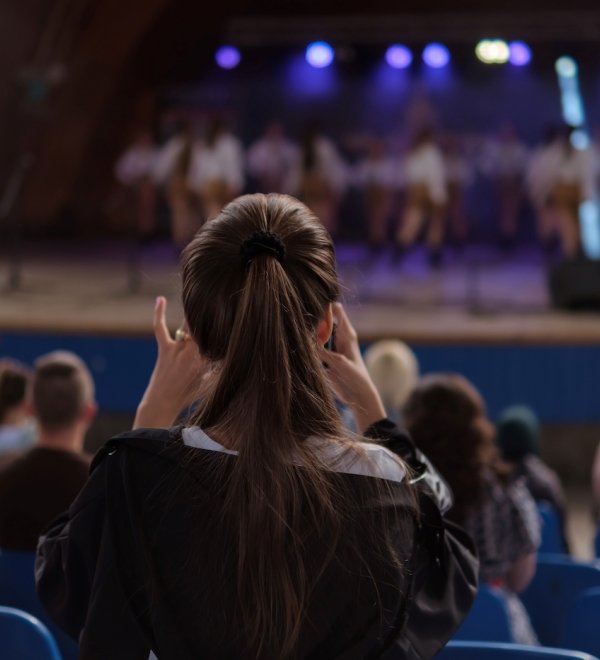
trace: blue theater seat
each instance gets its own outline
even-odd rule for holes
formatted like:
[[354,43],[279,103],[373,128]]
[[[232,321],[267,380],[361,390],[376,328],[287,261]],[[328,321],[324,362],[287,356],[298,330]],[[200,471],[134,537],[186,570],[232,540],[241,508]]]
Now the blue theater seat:
[[540,516],[542,525],[541,534],[541,544],[537,552],[543,554],[565,554],[566,550],[563,539],[559,519],[555,509],[549,504],[541,501],[538,505],[538,509]]
[[600,656],[600,588],[588,589],[576,599],[567,615],[564,632],[560,646],[566,648],[571,648],[595,654]]
[[46,627],[37,619],[29,614],[18,609],[0,606],[0,656],[9,660],[61,660],[61,656],[55,641]]
[[59,646],[63,660],[78,660],[78,644],[52,622],[38,598],[35,586],[34,570],[35,560],[35,554],[30,552],[0,550],[0,605],[11,607],[27,612],[41,621],[50,631]]
[[554,647],[560,646],[568,613],[579,596],[588,589],[600,586],[600,562],[580,562],[563,555],[539,555],[535,577],[527,589],[520,596],[530,616],[531,621],[540,641],[544,645]]
[[511,632],[510,620],[502,592],[484,584],[480,584],[477,596],[467,617],[453,638],[459,640],[506,642],[514,641]]

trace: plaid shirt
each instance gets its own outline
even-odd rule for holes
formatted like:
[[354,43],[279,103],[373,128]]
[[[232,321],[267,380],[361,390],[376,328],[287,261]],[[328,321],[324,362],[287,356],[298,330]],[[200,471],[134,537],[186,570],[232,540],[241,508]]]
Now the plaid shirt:
[[502,484],[494,474],[487,470],[485,477],[485,492],[483,504],[468,515],[464,526],[473,538],[478,551],[480,562],[480,579],[488,583],[503,580],[512,565],[518,558],[536,551],[540,543],[540,521],[536,506],[522,479],[513,480],[507,485]]

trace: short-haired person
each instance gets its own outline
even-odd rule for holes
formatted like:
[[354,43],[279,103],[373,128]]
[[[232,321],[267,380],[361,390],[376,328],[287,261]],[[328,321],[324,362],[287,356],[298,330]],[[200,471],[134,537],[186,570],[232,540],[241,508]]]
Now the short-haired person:
[[568,550],[566,527],[567,510],[566,497],[559,475],[540,458],[540,424],[535,412],[527,406],[513,405],[502,412],[496,426],[497,432],[496,441],[500,449],[503,460],[511,467],[515,476],[523,478],[525,485],[536,502],[543,502],[552,506],[558,518],[565,550]]
[[504,590],[511,619],[513,639],[521,643],[534,645],[537,641],[524,607],[516,595],[525,589],[535,573],[537,550],[540,540],[540,520],[535,504],[523,481],[510,479],[510,469],[500,460],[495,440],[495,429],[487,417],[485,404],[480,394],[470,382],[458,374],[435,374],[424,377],[413,391],[404,408],[404,422],[415,443],[439,469],[448,482],[454,494],[454,505],[447,515],[457,523],[464,526],[474,539],[480,562],[480,580]]
[[[338,294],[332,238],[306,206],[289,196],[254,194],[236,199],[201,229],[182,255],[184,325],[172,340],[165,323],[165,298],[157,299],[154,318],[159,358],[139,408],[133,431],[114,439],[96,456],[89,481],[74,504],[39,543],[37,571],[38,593],[55,620],[80,642],[81,658],[184,660],[202,658],[377,658],[396,643],[405,658],[432,657],[457,627],[456,610],[441,612],[446,623],[437,628],[430,605],[444,592],[448,567],[457,556],[451,552],[442,557],[444,572],[437,572],[429,607],[417,608],[419,594],[410,581],[427,556],[436,555],[446,532],[433,490],[422,500],[437,522],[436,532],[416,544],[416,498],[426,488],[412,484],[404,461],[380,444],[373,444],[345,432],[334,404],[331,388],[352,408],[360,428],[385,440],[384,409],[361,359],[356,335],[341,307],[333,307]],[[469,551],[464,570],[452,590],[463,591],[468,609],[475,586],[476,566]],[[188,425],[169,428],[181,409],[194,400],[202,377],[208,373],[200,403]],[[332,331],[334,311],[338,321],[337,354],[323,349]],[[398,431],[387,436],[398,447],[414,452],[409,439]]]
[[27,389],[31,376],[29,369],[14,360],[6,359],[0,359],[0,462],[3,462],[14,453],[30,448],[35,440],[35,428],[32,423],[27,401]]
[[364,358],[368,372],[381,397],[386,411],[387,417],[397,422],[400,420],[401,411],[417,382],[419,377],[419,365],[416,355],[406,343],[396,340],[387,340],[376,341],[365,351]]
[[57,351],[37,359],[31,386],[30,405],[38,426],[38,436],[35,446],[0,469],[0,548],[13,550],[32,551],[36,549],[39,536],[48,525],[71,504],[86,481],[89,472],[90,458],[83,453],[85,434],[96,412],[92,377],[82,360],[72,353]]

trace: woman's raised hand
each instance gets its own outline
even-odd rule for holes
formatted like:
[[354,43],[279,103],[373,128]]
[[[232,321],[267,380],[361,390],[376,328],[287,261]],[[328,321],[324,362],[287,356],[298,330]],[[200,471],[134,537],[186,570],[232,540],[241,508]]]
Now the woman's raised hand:
[[332,352],[320,347],[320,358],[325,365],[329,381],[336,397],[348,406],[352,412],[360,430],[364,431],[375,422],[385,418],[386,414],[384,406],[367,370],[361,354],[356,332],[341,304],[335,303],[333,313],[337,324],[336,337],[336,351]]
[[178,339],[171,338],[166,322],[166,299],[161,296],[156,299],[153,328],[158,348],[157,359],[149,382],[137,410],[133,428],[150,427],[167,427],[173,424],[178,414],[198,398],[202,382],[207,370],[207,363],[201,356],[196,344],[189,335],[185,326],[177,332]]

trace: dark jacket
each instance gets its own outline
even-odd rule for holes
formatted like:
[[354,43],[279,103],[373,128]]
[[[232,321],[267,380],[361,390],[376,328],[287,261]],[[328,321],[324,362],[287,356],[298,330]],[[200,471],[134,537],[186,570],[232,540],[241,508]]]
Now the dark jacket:
[[[213,566],[205,548],[216,535],[222,519],[222,491],[216,477],[236,460],[234,456],[183,446],[179,429],[135,431],[115,438],[96,456],[89,481],[67,513],[55,522],[40,541],[36,571],[39,596],[57,623],[80,642],[81,660],[147,660],[151,648],[160,660],[215,659],[244,659],[252,657],[245,648],[237,620],[226,622],[229,635],[215,634],[222,622],[220,603],[236,602],[235,556],[223,550],[222,565]],[[378,658],[392,647],[395,657],[414,658],[430,657],[414,647],[412,640],[404,651],[394,644],[410,617],[411,594],[420,557],[434,552],[414,544],[419,517],[407,482],[391,484],[385,502],[373,501],[372,477],[342,474],[344,491],[355,501],[354,531],[366,530],[363,549],[372,576],[367,576],[345,553],[343,545],[319,581],[302,628],[297,658],[326,659]],[[398,519],[398,528],[388,530],[405,568],[400,569],[383,558],[367,532],[375,526],[388,526]],[[318,562],[327,550],[327,530],[320,537],[309,540],[308,554]],[[438,650],[457,627],[449,618],[445,631],[431,631],[430,641]],[[472,596],[474,577],[467,576],[465,586]]]

